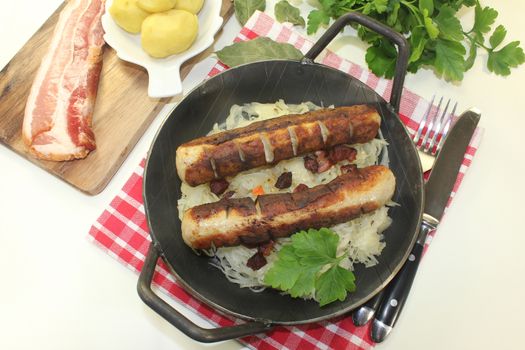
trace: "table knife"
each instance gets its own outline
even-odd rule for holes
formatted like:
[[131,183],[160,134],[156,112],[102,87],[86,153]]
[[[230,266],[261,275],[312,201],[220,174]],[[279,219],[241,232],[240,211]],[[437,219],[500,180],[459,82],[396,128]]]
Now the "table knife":
[[424,213],[417,241],[412,250],[407,260],[400,271],[384,290],[378,310],[375,315],[371,330],[371,338],[377,343],[381,342],[389,335],[397,320],[406,301],[421,259],[426,238],[429,233],[436,229],[443,215],[463,160],[467,148],[480,118],[478,111],[470,110],[460,116],[445,139],[443,147],[439,153],[433,167],[429,178],[425,186]]

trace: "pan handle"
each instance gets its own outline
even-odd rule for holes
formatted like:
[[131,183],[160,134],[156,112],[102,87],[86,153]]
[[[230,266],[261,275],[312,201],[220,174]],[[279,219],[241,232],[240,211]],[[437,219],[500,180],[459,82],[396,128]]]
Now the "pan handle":
[[160,255],[157,249],[151,244],[138,280],[137,289],[139,296],[146,304],[179,330],[196,341],[208,343],[232,339],[263,332],[269,330],[273,325],[261,322],[248,322],[238,325],[220,328],[203,328],[195,324],[169,305],[153,292],[151,286],[157,261]]
[[321,52],[345,26],[353,22],[357,23],[384,36],[393,42],[398,48],[398,55],[396,64],[390,103],[396,112],[399,112],[402,90],[407,70],[410,50],[409,45],[404,36],[385,25],[365,15],[355,12],[349,12],[341,17],[333,23],[305,55],[305,59],[313,61]]

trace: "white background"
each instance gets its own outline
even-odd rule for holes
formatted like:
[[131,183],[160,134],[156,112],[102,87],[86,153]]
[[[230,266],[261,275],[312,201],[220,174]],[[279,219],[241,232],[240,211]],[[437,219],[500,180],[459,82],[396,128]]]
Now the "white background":
[[[525,286],[524,231],[522,221],[525,192],[522,180],[525,168],[520,147],[525,127],[524,104],[525,65],[514,71],[510,77],[503,78],[490,74],[485,67],[486,55],[481,52],[475,65],[461,84],[451,84],[440,80],[427,70],[407,77],[406,86],[428,99],[435,93],[458,99],[460,111],[474,105],[483,111],[481,126],[486,130],[481,146],[469,172],[423,262],[402,316],[390,337],[377,349],[521,349]],[[168,324],[140,301],[135,290],[137,276],[89,242],[87,237],[90,226],[118,191],[144,155],[155,132],[171,107],[167,106],[157,117],[109,185],[99,196],[86,196],[30,163],[5,147],[0,147],[0,349],[196,349],[203,348],[238,349],[241,345],[234,341],[211,345],[197,344]],[[60,3],[56,0],[21,2],[0,0],[0,68],[8,62]],[[499,11],[498,23],[505,24],[510,39],[525,42],[523,18],[525,2],[520,0],[505,1],[482,0]],[[355,41],[347,35],[332,46],[339,54],[363,65],[363,45],[354,46]],[[202,80],[213,63],[209,58],[195,69],[184,83],[186,91]],[[240,28],[233,18],[226,26],[216,50],[230,42]],[[473,10],[463,11],[463,23],[471,23]],[[273,14],[273,1],[269,1],[267,12]]]

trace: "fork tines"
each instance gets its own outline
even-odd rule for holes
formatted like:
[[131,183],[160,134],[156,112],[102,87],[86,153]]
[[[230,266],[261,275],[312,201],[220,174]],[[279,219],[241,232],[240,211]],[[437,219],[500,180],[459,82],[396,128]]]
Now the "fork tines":
[[418,150],[431,155],[436,155],[442,147],[443,142],[452,122],[452,119],[457,107],[457,102],[455,103],[451,113],[447,113],[451,100],[448,100],[443,110],[441,112],[441,108],[443,101],[443,97],[441,97],[435,110],[432,108],[435,100],[435,95],[434,95],[426,113],[415,134],[414,133],[413,141],[418,149]]

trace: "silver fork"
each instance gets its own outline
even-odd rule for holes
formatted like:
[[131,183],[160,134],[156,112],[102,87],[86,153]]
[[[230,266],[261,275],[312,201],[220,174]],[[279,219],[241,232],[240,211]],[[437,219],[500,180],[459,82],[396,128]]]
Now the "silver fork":
[[443,110],[441,108],[443,101],[443,97],[440,98],[438,105],[434,112],[432,107],[436,96],[434,95],[426,113],[426,114],[413,137],[413,142],[415,143],[421,162],[424,173],[425,172],[431,169],[437,155],[441,149],[444,140],[450,128],[452,121],[452,119],[457,107],[457,102],[455,103],[451,113],[447,113],[451,100],[448,100]]

